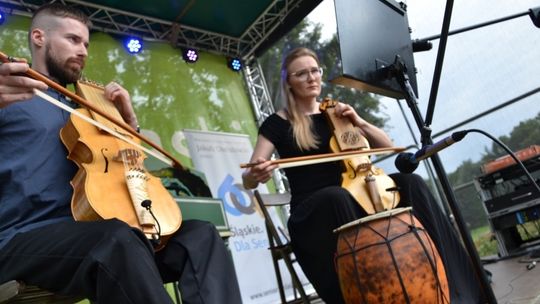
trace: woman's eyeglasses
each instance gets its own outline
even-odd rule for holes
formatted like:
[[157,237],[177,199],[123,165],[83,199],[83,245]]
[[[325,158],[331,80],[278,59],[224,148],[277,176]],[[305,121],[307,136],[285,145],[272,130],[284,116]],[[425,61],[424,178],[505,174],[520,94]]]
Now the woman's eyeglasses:
[[313,78],[318,78],[322,77],[323,73],[323,69],[320,67],[313,67],[315,68],[305,69],[296,72],[290,73],[289,76],[293,76],[297,78],[298,80],[303,81],[307,81],[309,75],[311,74]]

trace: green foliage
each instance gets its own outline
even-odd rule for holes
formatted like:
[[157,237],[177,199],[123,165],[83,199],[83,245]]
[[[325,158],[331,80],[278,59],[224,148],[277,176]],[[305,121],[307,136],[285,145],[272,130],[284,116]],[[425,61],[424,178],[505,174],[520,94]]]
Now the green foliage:
[[[513,151],[516,151],[532,145],[536,145],[540,144],[540,111],[535,118],[528,120],[522,122],[512,130],[509,136],[502,136],[498,138]],[[500,146],[493,142],[491,149],[485,152],[487,153],[482,158],[482,163],[507,154]]]
[[[340,67],[339,54],[339,43],[336,33],[329,41],[321,41],[321,31],[322,25],[319,23],[313,23],[305,19],[294,28],[263,55],[259,58],[259,62],[262,68],[274,106],[276,110],[283,106],[280,89],[280,70],[283,57],[291,50],[297,47],[306,47],[315,51],[319,58],[324,71],[323,81],[331,75],[335,76]],[[380,105],[378,98],[373,94],[357,91],[359,90],[334,85],[324,81],[322,89],[321,97],[328,96],[332,98],[352,105],[360,116],[379,127],[383,127],[388,118],[381,116]]]
[[484,257],[497,255],[498,249],[496,240],[493,234],[490,230],[490,226],[482,226],[471,231],[471,235],[476,248],[480,257]]

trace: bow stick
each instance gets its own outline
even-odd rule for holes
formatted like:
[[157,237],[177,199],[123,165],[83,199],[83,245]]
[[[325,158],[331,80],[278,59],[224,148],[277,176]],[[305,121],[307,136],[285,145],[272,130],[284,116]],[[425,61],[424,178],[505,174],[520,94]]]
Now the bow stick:
[[[272,164],[278,164],[280,169],[307,165],[329,162],[341,160],[349,158],[353,156],[372,155],[386,154],[393,152],[397,153],[406,150],[405,148],[401,147],[388,147],[386,148],[379,148],[362,150],[358,150],[346,151],[335,153],[329,153],[297,157],[287,158],[283,159],[271,160]],[[243,163],[245,164],[240,164],[240,168],[245,168],[254,167],[260,163]]]

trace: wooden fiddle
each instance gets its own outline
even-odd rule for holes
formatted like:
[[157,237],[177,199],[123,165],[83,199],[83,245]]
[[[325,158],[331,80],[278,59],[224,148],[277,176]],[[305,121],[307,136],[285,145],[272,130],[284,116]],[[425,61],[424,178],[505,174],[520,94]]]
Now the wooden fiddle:
[[[395,208],[400,199],[395,182],[390,177],[386,175],[382,169],[376,167],[371,163],[370,154],[363,154],[354,156],[342,160],[343,167],[342,180],[341,186],[349,191],[366,213],[371,214]],[[353,126],[348,118],[338,117],[335,113],[335,107],[338,102],[329,98],[326,98],[320,105],[320,109],[325,115],[332,129],[333,133],[330,143],[330,147],[333,152],[354,151],[370,151],[369,143],[357,127]]]
[[[158,250],[164,246],[168,237],[180,228],[181,220],[181,213],[177,204],[169,192],[161,183],[160,179],[153,176],[144,168],[143,161],[146,155],[137,148],[87,123],[77,116],[71,115],[70,119],[60,132],[61,139],[69,151],[68,157],[79,166],[79,170],[72,181],[74,192],[71,203],[74,219],[81,221],[89,221],[114,218],[118,218],[133,227],[139,228],[151,240],[159,240]],[[76,85],[77,94],[117,119],[122,119],[120,114],[114,105],[104,97],[103,88],[93,84],[79,81]],[[125,136],[130,136],[126,130],[98,114],[87,109],[77,109],[79,113],[88,116],[108,127]]]

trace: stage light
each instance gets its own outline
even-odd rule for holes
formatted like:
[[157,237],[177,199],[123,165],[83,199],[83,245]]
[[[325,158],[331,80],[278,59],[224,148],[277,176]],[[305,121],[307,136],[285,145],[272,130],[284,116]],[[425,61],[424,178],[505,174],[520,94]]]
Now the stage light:
[[183,52],[182,56],[184,60],[188,63],[193,63],[197,61],[199,57],[198,52],[196,49],[190,48],[186,48],[188,49],[184,49]]
[[142,49],[142,42],[140,39],[131,37],[125,40],[125,46],[129,53],[134,54],[139,53]]
[[232,69],[232,70],[237,72],[241,70],[242,68],[242,63],[240,59],[238,58],[228,58],[228,67]]
[[2,25],[4,23],[5,19],[5,15],[4,13],[0,11],[0,25]]

